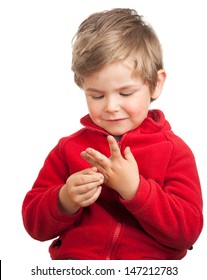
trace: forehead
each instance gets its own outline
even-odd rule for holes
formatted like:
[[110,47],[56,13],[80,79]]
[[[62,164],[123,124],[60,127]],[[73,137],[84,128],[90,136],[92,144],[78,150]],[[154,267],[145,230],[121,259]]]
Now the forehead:
[[119,76],[123,78],[126,76],[127,77],[133,78],[134,76],[135,71],[136,67],[136,63],[134,60],[130,59],[126,59],[124,60],[111,63],[105,65],[93,72],[87,75],[82,79],[83,83],[87,82],[87,81],[104,79],[104,78],[108,79],[117,77],[118,78]]
[[121,61],[123,62],[118,62],[104,66],[100,70],[93,73],[84,78],[82,84],[83,89],[87,92],[111,92],[121,90],[119,89],[126,90],[130,88],[139,87],[143,84],[143,83],[142,79],[138,77],[133,75],[134,71],[134,69],[132,61]]

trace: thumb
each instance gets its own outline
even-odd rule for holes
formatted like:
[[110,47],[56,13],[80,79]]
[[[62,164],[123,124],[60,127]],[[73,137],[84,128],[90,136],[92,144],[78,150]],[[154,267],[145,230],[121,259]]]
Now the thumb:
[[97,168],[95,167],[91,167],[93,168],[87,168],[80,171],[80,174],[87,175],[94,175],[92,174],[97,173]]

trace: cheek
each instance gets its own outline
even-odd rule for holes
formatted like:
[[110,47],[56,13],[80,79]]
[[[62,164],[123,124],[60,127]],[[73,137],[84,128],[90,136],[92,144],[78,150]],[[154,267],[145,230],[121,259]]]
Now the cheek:
[[147,115],[150,103],[150,101],[148,100],[144,100],[137,102],[137,100],[134,100],[136,101],[130,103],[125,109],[127,110],[128,114],[132,115],[131,116],[131,117],[136,118],[143,117],[141,116],[145,116]]
[[88,104],[88,107],[89,113],[92,119],[94,120],[100,117],[101,113],[100,106],[99,107],[96,103],[95,105],[93,104]]
[[142,105],[140,104],[138,103],[140,102],[135,101],[133,102],[129,102],[124,104],[123,106],[125,110],[128,114],[132,116],[137,115],[137,114],[141,109]]

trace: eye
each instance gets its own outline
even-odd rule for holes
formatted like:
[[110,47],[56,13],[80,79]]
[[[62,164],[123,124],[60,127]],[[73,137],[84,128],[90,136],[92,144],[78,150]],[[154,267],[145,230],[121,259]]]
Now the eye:
[[99,100],[105,97],[102,95],[100,96],[92,96],[92,99],[97,100]]
[[133,94],[133,92],[129,92],[131,93],[119,93],[120,95],[125,97],[129,96]]

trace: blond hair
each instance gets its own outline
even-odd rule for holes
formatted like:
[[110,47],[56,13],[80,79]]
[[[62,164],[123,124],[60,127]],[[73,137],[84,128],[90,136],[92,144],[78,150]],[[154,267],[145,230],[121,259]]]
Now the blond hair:
[[74,80],[79,87],[82,87],[82,79],[99,70],[104,66],[108,64],[124,60],[130,57],[133,59],[135,72],[138,75],[149,85],[151,92],[157,84],[157,71],[163,68],[162,48],[156,33],[150,25],[144,22],[143,17],[137,14],[136,10],[130,9],[119,8],[92,14],[81,23],[76,34],[73,39],[72,65],[72,69],[74,73]]

